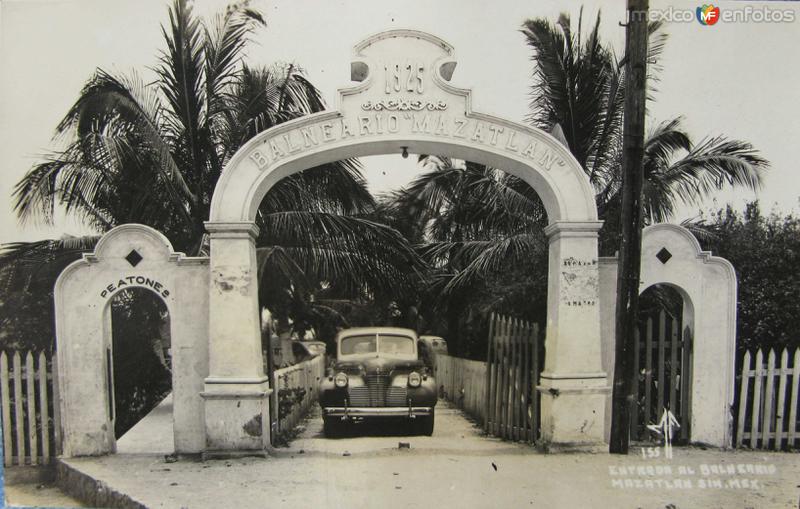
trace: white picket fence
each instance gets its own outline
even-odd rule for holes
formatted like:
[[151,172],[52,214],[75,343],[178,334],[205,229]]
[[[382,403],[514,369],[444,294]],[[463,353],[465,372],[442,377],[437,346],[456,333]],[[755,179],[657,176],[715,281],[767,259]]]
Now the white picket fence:
[[[308,412],[312,405],[318,401],[318,387],[325,374],[326,360],[325,355],[320,355],[301,363],[274,371],[271,386],[273,388],[271,404],[273,410],[272,436],[274,437],[281,431],[292,430]],[[281,411],[281,398],[294,398],[293,404],[283,403],[283,407],[289,410]]]
[[5,466],[42,465],[51,463],[58,452],[60,441],[59,411],[57,385],[52,382],[57,379],[55,357],[49,357],[43,352],[22,352],[16,351],[9,355],[5,352],[0,352],[0,405],[2,409],[3,453]]
[[[55,358],[41,352],[0,352],[0,406],[2,410],[2,441],[5,466],[50,464],[57,454],[60,441],[59,413],[57,385],[52,382],[57,379]],[[792,353],[785,349],[779,355],[774,350],[745,353],[737,391],[737,420],[735,446],[775,450],[800,448],[800,423],[797,412],[800,405],[800,347]],[[326,358],[319,356],[302,363],[274,371],[272,383],[272,406],[275,410],[272,434],[294,428],[317,401],[319,383],[325,375]],[[436,379],[444,396],[481,421],[486,419],[486,363],[437,355]],[[284,403],[284,411],[280,412],[280,395],[295,399],[291,405]]]
[[738,408],[737,431],[735,443],[738,448],[746,444],[751,448],[780,450],[800,447],[800,429],[797,413],[800,396],[800,348],[796,348],[792,357],[787,349],[781,351],[779,365],[776,352],[770,349],[767,355],[760,349],[753,356],[749,350],[744,356],[738,392]]
[[[46,465],[51,463],[60,451],[60,416],[58,403],[57,365],[56,358],[42,352],[0,352],[0,404],[2,416],[2,441],[4,466]],[[273,433],[294,428],[317,401],[319,384],[325,373],[325,356],[319,356],[302,363],[274,371],[272,383],[273,390],[272,403],[276,418],[273,424]],[[280,394],[296,399],[283,416],[279,411]]]
[[436,355],[436,362],[435,378],[441,398],[454,403],[468,414],[483,424],[486,408],[486,362],[470,360],[454,357],[440,353]]
[[487,434],[509,440],[534,443],[537,438],[539,423],[539,400],[536,388],[539,379],[538,362],[538,326],[524,321],[492,314],[487,349],[487,362],[478,361],[437,354],[435,376],[441,397],[454,403],[468,414],[480,422]]

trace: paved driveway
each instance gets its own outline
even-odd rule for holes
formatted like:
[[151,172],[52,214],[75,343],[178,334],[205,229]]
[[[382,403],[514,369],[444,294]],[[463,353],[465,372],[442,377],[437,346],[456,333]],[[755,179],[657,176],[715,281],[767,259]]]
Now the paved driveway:
[[[404,436],[401,429],[361,429],[351,437],[331,440],[322,437],[320,417],[314,417],[290,447],[279,449],[275,457],[168,463],[156,455],[119,455],[96,459],[71,459],[67,463],[148,507],[193,508],[235,507],[240,508],[288,507],[307,508],[371,507],[390,508],[485,508],[489,507],[594,508],[717,508],[797,508],[800,491],[800,454],[704,450],[696,448],[675,448],[673,460],[645,460],[637,449],[627,458],[605,454],[539,454],[528,447],[485,438],[456,410],[442,405],[438,407],[436,428],[433,437]],[[742,467],[742,474],[728,474],[726,469]],[[409,448],[398,448],[399,442],[409,443]]]

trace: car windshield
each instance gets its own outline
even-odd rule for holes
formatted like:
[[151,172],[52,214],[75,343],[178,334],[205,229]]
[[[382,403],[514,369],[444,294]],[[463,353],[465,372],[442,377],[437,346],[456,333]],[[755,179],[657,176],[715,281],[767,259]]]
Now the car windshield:
[[414,354],[414,344],[413,339],[407,336],[391,335],[372,334],[368,335],[356,335],[343,338],[340,345],[340,355],[355,355],[376,353],[378,350],[381,353],[391,355],[410,355]]
[[377,350],[377,335],[358,335],[356,336],[349,336],[342,339],[340,346],[340,353],[343,355],[353,355],[375,353]]
[[386,335],[381,335],[379,339],[379,348],[381,353],[394,354],[414,354],[414,344],[412,338],[404,336]]

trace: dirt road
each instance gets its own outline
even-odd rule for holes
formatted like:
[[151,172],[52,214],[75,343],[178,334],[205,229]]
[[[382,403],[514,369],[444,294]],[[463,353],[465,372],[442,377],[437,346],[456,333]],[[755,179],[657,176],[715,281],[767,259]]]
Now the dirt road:
[[[313,418],[289,448],[281,448],[274,457],[165,464],[163,457],[150,455],[119,455],[97,459],[76,459],[69,462],[150,507],[199,508],[235,507],[240,508],[287,507],[309,508],[370,507],[393,508],[454,507],[459,509],[492,507],[591,508],[797,508],[800,494],[800,454],[704,450],[696,448],[675,448],[673,459],[644,459],[637,449],[628,458],[603,454],[540,454],[528,447],[486,438],[456,410],[441,406],[437,408],[436,428],[433,437],[405,436],[397,429],[362,427],[351,437],[330,440],[321,435],[321,419]],[[397,448],[400,442],[408,443],[409,448]]]

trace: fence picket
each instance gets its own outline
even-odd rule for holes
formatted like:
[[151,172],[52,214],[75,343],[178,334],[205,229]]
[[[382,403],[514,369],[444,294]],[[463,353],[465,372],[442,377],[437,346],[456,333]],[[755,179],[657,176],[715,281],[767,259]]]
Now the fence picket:
[[522,380],[521,384],[522,394],[522,405],[521,409],[522,419],[522,434],[521,439],[527,442],[531,442],[531,417],[530,413],[531,395],[531,377],[530,354],[531,327],[530,324],[525,324],[525,331],[522,337]]
[[35,376],[33,354],[29,351],[25,357],[26,398],[27,422],[28,427],[27,432],[30,456],[29,459],[31,465],[38,465],[38,454],[36,424],[36,410],[35,387]]
[[489,410],[491,407],[492,383],[493,365],[493,341],[492,341],[495,328],[495,314],[491,313],[489,321],[489,333],[487,343],[486,379],[485,389],[484,432],[491,433],[490,424],[491,420]]
[[784,347],[781,357],[780,365],[778,369],[779,376],[778,395],[778,402],[776,407],[775,442],[775,449],[779,450],[782,448],[784,421],[787,376],[788,368],[788,351]]
[[38,369],[37,373],[38,379],[39,403],[40,411],[39,415],[40,437],[42,449],[41,458],[42,463],[50,463],[49,438],[49,429],[50,429],[48,400],[47,391],[47,360],[43,350],[38,357]]
[[665,348],[666,326],[666,312],[662,309],[659,314],[658,337],[658,341],[657,345],[658,349],[657,357],[658,361],[657,384],[657,402],[655,420],[660,417],[664,409],[665,377]]
[[539,432],[539,409],[540,397],[538,389],[540,368],[539,365],[539,342],[540,340],[538,324],[533,324],[532,341],[532,359],[531,359],[533,371],[532,372],[533,381],[531,391],[532,391],[531,398],[532,399],[531,410],[532,426],[531,441],[537,440]]
[[495,420],[496,434],[498,436],[503,437],[505,432],[501,416],[503,411],[503,393],[505,385],[505,357],[504,340],[508,330],[506,317],[502,317],[500,324],[500,333],[497,338],[498,358],[498,386],[496,390]]
[[14,424],[16,432],[16,452],[15,456],[17,464],[24,464],[25,451],[24,442],[24,416],[23,411],[22,380],[21,358],[19,352],[14,352],[12,359],[14,387]]
[[761,397],[763,366],[763,354],[761,349],[757,350],[754,371],[754,397],[751,418],[750,448],[756,448],[758,443],[759,428],[758,426],[761,413]]
[[680,405],[681,409],[680,426],[681,438],[688,441],[690,424],[691,394],[692,362],[693,358],[692,351],[692,343],[693,333],[688,325],[683,329],[681,348],[682,346],[681,354],[682,358],[681,365],[681,401]]
[[503,395],[505,402],[505,410],[504,417],[506,429],[505,439],[513,439],[513,423],[512,419],[513,413],[513,403],[512,399],[513,387],[513,345],[516,326],[516,320],[511,318],[509,333],[506,339],[506,359],[507,363],[506,374],[506,389]]
[[53,414],[54,439],[55,449],[54,454],[58,455],[62,453],[61,444],[61,433],[60,402],[59,374],[57,353],[54,353],[51,359],[52,379],[52,388],[53,400],[52,398]]
[[775,364],[775,354],[774,349],[770,349],[768,356],[768,365],[766,373],[766,388],[763,406],[762,423],[762,440],[761,447],[765,449],[769,447],[774,402],[773,397],[774,384]]
[[501,408],[500,419],[502,432],[501,435],[504,438],[508,438],[508,421],[507,417],[508,409],[509,371],[509,350],[510,336],[513,325],[509,318],[506,322],[506,327],[505,334],[501,337],[502,365],[502,385],[499,397],[501,401]]
[[515,429],[514,414],[515,406],[514,402],[515,384],[515,374],[516,370],[515,363],[515,352],[518,326],[518,322],[515,318],[512,322],[512,329],[511,334],[509,337],[509,385],[507,397],[508,398],[507,407],[507,420],[509,428],[509,438],[514,441],[515,435]]
[[10,404],[8,364],[7,356],[5,352],[0,352],[0,396],[2,396],[2,424],[3,436],[4,466],[11,466],[12,452],[11,417]]
[[514,411],[517,415],[516,419],[517,425],[517,435],[516,440],[522,440],[525,435],[525,427],[522,420],[522,405],[525,400],[523,386],[523,377],[525,361],[524,347],[525,341],[525,322],[519,321],[519,331],[517,337],[517,369],[516,384],[517,392],[514,401]]
[[494,361],[493,365],[494,373],[493,377],[494,381],[491,394],[492,402],[490,410],[492,425],[492,435],[497,436],[501,433],[498,425],[499,405],[499,401],[498,397],[501,380],[500,365],[501,360],[499,342],[499,338],[502,334],[503,330],[503,324],[502,317],[498,316],[496,318],[497,322],[496,326],[495,335],[492,339],[494,356]]
[[670,351],[670,366],[669,385],[670,389],[669,410],[674,413],[678,412],[677,407],[677,355],[679,335],[678,325],[678,321],[674,316],[671,322]]
[[646,349],[645,368],[645,394],[644,417],[644,425],[650,424],[652,395],[652,359],[653,337],[653,322],[652,318],[648,318],[646,324],[645,351]]
[[630,410],[630,438],[639,439],[639,401],[640,349],[641,334],[638,325],[634,328],[634,341],[633,372],[635,376],[633,383],[633,401]]
[[797,404],[800,387],[800,348],[796,348],[793,361],[792,378],[792,389],[790,403],[789,424],[790,422],[787,444],[790,447],[795,447],[798,445],[797,441],[798,437],[797,428]]
[[518,359],[517,350],[519,339],[520,323],[518,319],[514,319],[514,328],[511,337],[510,362],[511,360],[509,400],[508,406],[509,408],[508,414],[510,427],[510,436],[512,440],[517,440],[517,411],[518,405],[516,404],[517,400],[517,393],[518,385],[517,380],[518,368],[517,363]]
[[750,376],[751,356],[750,351],[746,351],[743,359],[740,391],[738,415],[737,428],[737,433],[736,446],[741,448],[744,432],[744,428],[748,395]]
[[511,369],[510,362],[510,351],[511,337],[513,333],[514,326],[513,319],[509,318],[507,321],[507,328],[505,336],[503,338],[504,358],[504,383],[502,392],[500,396],[502,399],[502,407],[501,418],[503,425],[503,438],[508,439],[510,435],[510,423],[508,418],[509,406],[510,374]]

